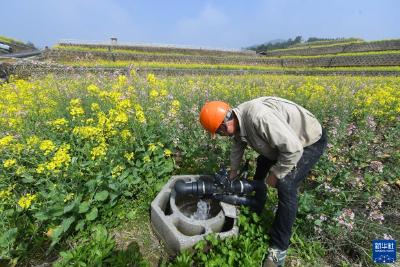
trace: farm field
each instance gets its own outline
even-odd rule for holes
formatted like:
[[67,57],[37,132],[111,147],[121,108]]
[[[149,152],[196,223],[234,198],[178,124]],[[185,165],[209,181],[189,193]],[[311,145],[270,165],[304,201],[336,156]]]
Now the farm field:
[[[240,236],[221,241],[212,235],[197,244],[193,251],[185,251],[174,257],[169,257],[152,233],[149,223],[149,204],[172,174],[207,174],[215,172],[220,164],[228,164],[230,141],[222,137],[212,140],[202,129],[198,121],[199,110],[205,101],[217,99],[227,101],[233,106],[259,96],[273,95],[289,99],[302,105],[316,115],[328,132],[329,142],[328,149],[301,189],[298,214],[287,261],[289,266],[353,266],[357,264],[372,266],[371,239],[399,239],[400,235],[400,86],[400,77],[373,77],[264,75],[176,76],[138,75],[134,69],[124,75],[89,74],[71,75],[52,75],[22,79],[13,77],[0,85],[0,259],[8,259],[12,265],[29,266],[52,263],[56,266],[124,266],[135,263],[139,266],[258,266],[267,248],[268,233],[277,199],[276,191],[270,189],[265,211],[259,216],[242,207],[239,220]],[[245,157],[251,160],[253,175],[256,155],[248,151]]]

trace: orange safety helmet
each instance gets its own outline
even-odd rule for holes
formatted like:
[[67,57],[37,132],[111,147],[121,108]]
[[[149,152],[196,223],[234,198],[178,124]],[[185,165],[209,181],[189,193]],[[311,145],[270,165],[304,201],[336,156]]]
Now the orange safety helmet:
[[200,122],[205,129],[207,130],[214,136],[216,131],[221,124],[223,122],[226,115],[230,108],[229,104],[226,103],[221,101],[213,101],[205,103],[200,112]]

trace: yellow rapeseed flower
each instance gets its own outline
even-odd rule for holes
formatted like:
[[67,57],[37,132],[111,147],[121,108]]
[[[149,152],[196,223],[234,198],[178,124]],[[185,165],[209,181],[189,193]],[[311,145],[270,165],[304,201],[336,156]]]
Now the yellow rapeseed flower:
[[6,160],[5,160],[3,164],[4,168],[10,168],[15,165],[16,165],[17,161],[14,159],[8,159]]
[[36,135],[32,135],[34,136],[30,136],[27,140],[27,145],[31,147],[36,145],[39,144],[40,140]]
[[61,130],[68,125],[68,121],[64,118],[60,118],[53,121],[50,121],[49,124],[55,128],[57,130]]
[[6,136],[0,139],[0,149],[7,146],[14,140],[13,136]]
[[12,195],[12,191],[15,187],[15,185],[12,185],[8,186],[8,188],[0,191],[0,200],[2,199],[6,199],[10,197]]
[[117,82],[116,87],[119,88],[126,86],[128,84],[128,80],[126,76],[124,75],[119,75],[117,79]]
[[131,136],[132,138],[132,136],[131,132],[127,129],[123,130],[122,130],[120,134],[123,140],[125,141],[129,139]]
[[[46,168],[46,169],[50,171],[59,172],[62,167],[68,167],[70,162],[71,162],[71,156],[69,155],[70,145],[68,144],[63,144],[56,152],[50,162],[47,163]],[[38,173],[38,168],[37,171]]]
[[38,165],[36,169],[36,172],[40,174],[44,172],[45,170],[45,166],[47,166],[43,163],[42,163]]
[[157,146],[155,144],[151,143],[150,142],[149,147],[148,149],[150,149],[148,150],[152,152],[156,150],[157,148]]
[[176,109],[177,111],[180,107],[180,102],[177,100],[173,100],[171,104],[172,108]]
[[33,194],[33,195],[29,193],[23,196],[19,199],[18,204],[22,209],[27,209],[31,206],[32,202],[33,201],[37,198],[35,194]]
[[102,143],[98,146],[94,147],[91,151],[91,156],[92,160],[96,160],[98,158],[105,156],[107,151],[107,145],[104,143]]
[[25,173],[26,169],[26,167],[24,166],[19,166],[16,171],[16,175],[20,176],[21,174]]
[[157,90],[152,89],[149,94],[151,98],[157,98],[159,94]]
[[166,157],[170,157],[172,155],[172,151],[168,149],[166,149],[164,150],[164,154]]
[[73,134],[83,139],[96,140],[97,140],[98,137],[102,135],[102,129],[97,127],[91,126],[78,126],[73,129]]
[[129,99],[125,99],[123,100],[118,102],[116,106],[117,109],[120,110],[126,111],[127,109],[131,108],[131,103]]
[[70,105],[69,109],[70,115],[74,118],[76,118],[80,116],[84,115],[84,111],[82,107],[81,106],[81,100],[79,99],[73,99],[70,101]]
[[100,107],[98,103],[92,103],[91,106],[91,110],[94,112],[96,112],[100,111]]
[[149,156],[147,155],[143,157],[143,162],[146,163],[150,162],[151,160]]
[[179,110],[180,108],[180,102],[177,100],[173,100],[171,104],[170,113],[171,116],[175,116]]
[[73,193],[69,193],[65,196],[64,201],[64,202],[68,202],[69,200],[70,202],[71,198],[72,200],[75,194]]
[[87,88],[88,92],[95,95],[99,94],[101,90],[95,85],[94,84],[90,84]]
[[110,119],[114,121],[119,124],[123,124],[128,122],[128,115],[123,111],[118,111],[114,109],[110,109],[109,113]]
[[137,121],[139,121],[141,123],[146,123],[146,119],[145,116],[143,109],[139,104],[135,104],[136,117]]
[[151,73],[147,75],[147,82],[151,84],[156,84],[157,82],[157,80],[154,74]]
[[52,141],[50,140],[44,140],[40,143],[39,148],[40,150],[44,152],[44,155],[47,155],[55,149],[56,147]]
[[134,152],[129,152],[131,153],[126,152],[125,151],[124,156],[128,161],[131,161],[134,157]]
[[168,91],[164,88],[163,87],[160,91],[160,95],[163,96],[167,96],[168,95]]
[[125,167],[121,165],[116,165],[118,166],[114,167],[111,173],[112,173],[112,178],[115,178],[121,175],[122,171],[126,168]]

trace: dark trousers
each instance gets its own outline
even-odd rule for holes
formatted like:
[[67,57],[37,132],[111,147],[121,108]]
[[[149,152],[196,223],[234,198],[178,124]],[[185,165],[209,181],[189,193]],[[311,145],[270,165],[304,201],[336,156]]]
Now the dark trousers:
[[[304,148],[302,156],[294,169],[287,175],[278,181],[277,186],[279,202],[272,227],[270,231],[270,245],[278,248],[285,251],[289,246],[289,242],[292,232],[292,227],[296,217],[298,206],[298,197],[297,193],[299,184],[306,178],[309,172],[322,155],[327,145],[327,139],[326,132],[323,130],[322,136],[316,143]],[[277,162],[260,155],[257,159],[257,164],[254,180],[264,180],[271,166]]]

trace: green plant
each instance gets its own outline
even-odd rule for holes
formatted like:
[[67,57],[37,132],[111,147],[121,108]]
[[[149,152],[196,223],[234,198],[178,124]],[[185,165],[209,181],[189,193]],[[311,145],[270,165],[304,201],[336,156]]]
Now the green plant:
[[141,256],[138,245],[134,242],[129,245],[126,250],[115,250],[115,242],[108,233],[105,227],[101,225],[93,226],[92,232],[93,238],[86,240],[70,250],[61,252],[60,253],[61,258],[53,265],[57,267],[70,266],[116,266],[145,267],[149,265]]

